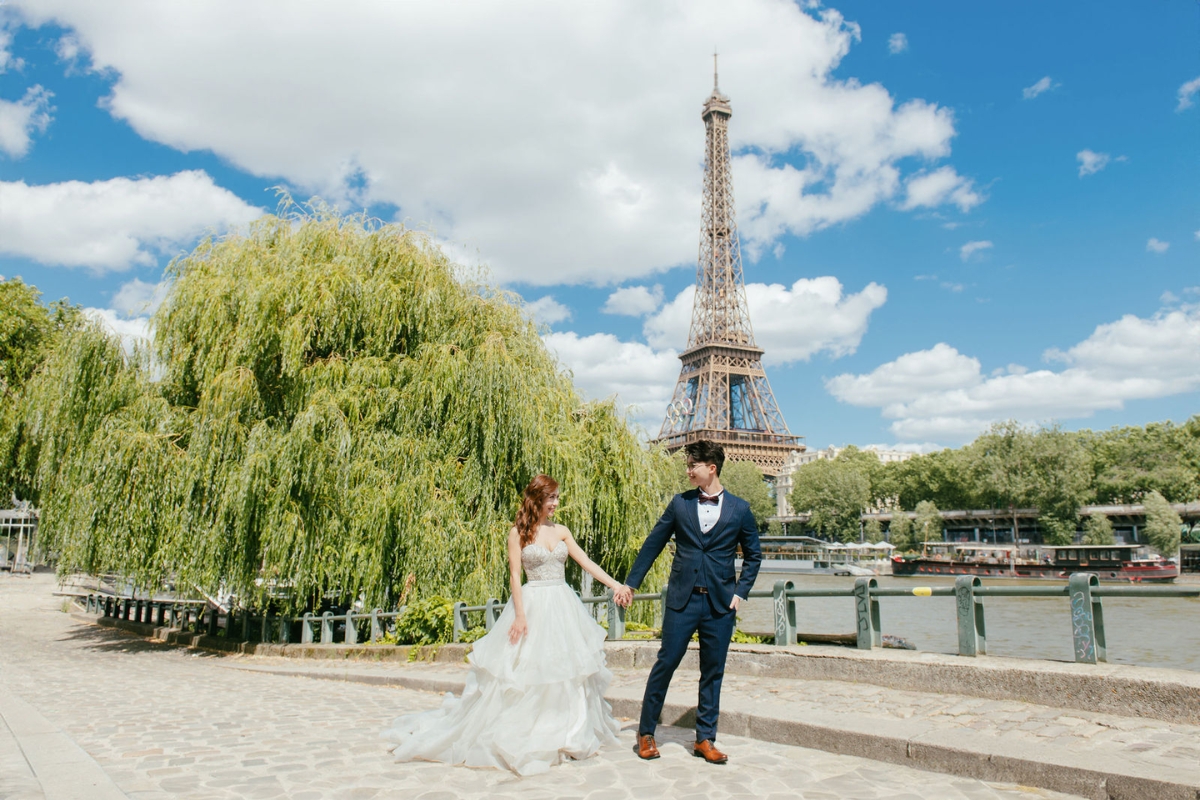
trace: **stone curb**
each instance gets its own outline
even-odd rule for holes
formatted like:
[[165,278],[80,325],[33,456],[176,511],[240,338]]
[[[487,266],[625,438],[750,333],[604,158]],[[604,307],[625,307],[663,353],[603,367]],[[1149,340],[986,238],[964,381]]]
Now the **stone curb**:
[[[967,658],[946,654],[892,650],[861,651],[842,647],[731,645],[726,668],[727,673],[796,680],[833,680],[874,685],[897,690],[953,694],[1131,717],[1145,717],[1172,723],[1200,725],[1200,672],[1109,664],[1094,665],[1006,658]],[[309,659],[403,663],[412,660],[461,663],[470,649],[469,645],[448,644],[435,647],[243,643],[146,624],[76,613],[80,621],[117,628],[175,645],[247,655]],[[650,669],[659,648],[655,642],[620,641],[605,644],[609,667]],[[680,668],[698,670],[697,656],[694,644]]]
[[[908,730],[915,727],[904,722],[864,719],[831,713],[820,718],[789,719],[744,711],[727,701],[721,715],[721,730],[724,734],[854,756],[973,779],[1030,786],[1101,800],[1200,800],[1200,782],[1188,783],[1117,771],[1101,757],[1092,767],[1069,763],[1065,759],[1086,760],[1084,756],[1062,752],[1048,745],[1033,750],[1027,745],[989,741],[967,731]],[[457,677],[390,675],[349,670],[337,671],[237,664],[229,668],[276,675],[387,686],[439,693],[463,691],[464,680]],[[635,687],[606,695],[615,716],[638,719],[641,707],[640,690]],[[662,724],[686,728],[695,726],[695,706],[669,698],[662,713]]]

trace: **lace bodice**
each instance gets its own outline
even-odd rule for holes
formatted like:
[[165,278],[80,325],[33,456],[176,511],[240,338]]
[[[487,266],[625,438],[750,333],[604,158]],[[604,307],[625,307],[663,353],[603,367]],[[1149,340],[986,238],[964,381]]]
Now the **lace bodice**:
[[567,557],[567,546],[565,541],[560,541],[552,550],[548,550],[538,542],[525,546],[522,550],[522,563],[528,581],[565,581],[565,564]]

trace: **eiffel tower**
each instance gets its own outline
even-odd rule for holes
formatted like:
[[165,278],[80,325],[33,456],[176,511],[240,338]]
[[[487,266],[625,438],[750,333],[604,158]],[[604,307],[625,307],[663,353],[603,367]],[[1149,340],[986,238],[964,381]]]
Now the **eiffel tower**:
[[703,106],[702,116],[706,131],[702,225],[692,320],[686,349],[680,355],[682,369],[657,440],[673,453],[691,442],[706,439],[721,443],[730,461],[754,461],[768,477],[778,476],[789,453],[805,450],[802,437],[791,435],[779,409],[762,366],[763,349],[755,344],[747,307],[739,240],[735,219],[727,124],[732,114],[729,98],[720,93],[714,54],[714,90]]

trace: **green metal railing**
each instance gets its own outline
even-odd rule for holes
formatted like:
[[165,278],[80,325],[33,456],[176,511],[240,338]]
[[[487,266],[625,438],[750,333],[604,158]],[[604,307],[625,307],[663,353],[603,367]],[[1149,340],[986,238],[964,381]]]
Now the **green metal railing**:
[[[771,599],[775,644],[782,645],[797,643],[796,604],[801,598],[846,597],[854,599],[857,648],[867,650],[882,646],[880,597],[955,597],[959,655],[972,656],[987,655],[984,597],[1068,597],[1075,662],[1096,664],[1107,660],[1102,597],[1200,598],[1200,587],[1170,586],[1101,586],[1096,574],[1075,573],[1065,585],[1026,586],[984,585],[978,576],[957,576],[954,586],[880,587],[876,578],[860,577],[850,586],[835,588],[796,588],[791,581],[778,580],[770,590],[752,590],[749,598]],[[112,617],[217,635],[223,629],[226,636],[263,642],[290,642],[293,625],[299,623],[301,643],[333,644],[338,623],[344,627],[343,644],[359,644],[358,623],[369,620],[368,642],[379,641],[405,612],[404,606],[393,612],[382,611],[311,614],[295,617],[254,614],[248,610],[236,609],[223,614],[201,601],[158,601],[89,593],[86,600],[86,610]],[[506,604],[493,597],[481,605],[453,604],[453,641],[457,642],[470,627],[470,615],[482,613],[485,627],[490,632]],[[611,590],[602,596],[582,598],[584,605],[606,604],[607,639],[622,640],[625,632],[625,610],[614,602]],[[634,602],[658,601],[660,619],[665,615],[667,586],[659,592],[634,594]]]

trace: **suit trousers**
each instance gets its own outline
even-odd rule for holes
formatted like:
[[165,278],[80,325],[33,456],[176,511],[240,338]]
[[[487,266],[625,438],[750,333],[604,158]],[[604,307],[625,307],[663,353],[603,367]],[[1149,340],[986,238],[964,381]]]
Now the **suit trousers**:
[[639,725],[639,735],[653,735],[663,707],[671,678],[685,654],[692,635],[698,632],[700,673],[696,721],[696,741],[715,741],[718,721],[721,687],[729,644],[736,624],[736,613],[728,608],[718,614],[712,605],[711,595],[693,593],[682,610],[666,609],[663,622],[661,646],[647,681]]

